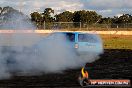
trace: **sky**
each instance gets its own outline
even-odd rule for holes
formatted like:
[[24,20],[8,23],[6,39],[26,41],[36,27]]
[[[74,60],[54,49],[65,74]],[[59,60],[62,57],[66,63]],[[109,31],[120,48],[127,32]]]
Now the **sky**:
[[16,9],[20,10],[28,15],[32,12],[39,11],[37,12],[42,12],[45,8],[49,7],[53,9],[54,11],[55,9],[55,14],[57,14],[67,10],[68,11],[75,12],[73,11],[82,10],[89,10],[96,11],[96,12],[104,17],[108,17],[119,16],[123,14],[132,14],[132,0],[0,0],[0,5],[1,7],[8,6],[14,7]]

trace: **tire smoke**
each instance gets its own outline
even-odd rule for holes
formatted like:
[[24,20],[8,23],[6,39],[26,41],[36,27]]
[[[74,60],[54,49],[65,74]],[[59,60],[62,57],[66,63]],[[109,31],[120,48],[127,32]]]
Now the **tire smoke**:
[[[0,34],[0,42],[1,40],[0,47],[0,77],[1,79],[10,77],[14,74],[21,75],[19,74],[26,75],[35,75],[43,73],[50,73],[50,72],[54,73],[58,72],[62,72],[63,70],[76,68],[82,66],[86,63],[95,61],[100,53],[102,53],[103,47],[101,51],[88,54],[89,55],[84,58],[83,56],[83,58],[77,55],[75,50],[71,43],[72,42],[69,42],[63,34],[59,33],[60,34],[56,33],[50,34],[47,36],[45,37],[44,35],[43,37],[38,34],[32,33],[33,34],[25,33],[26,34],[18,33],[13,33],[12,35],[4,34]],[[24,20],[27,19],[23,16],[18,14],[10,14],[11,19],[13,23],[6,25],[8,24],[3,25],[4,28],[9,29],[13,29],[17,30],[22,29],[29,29],[29,28],[33,30],[37,28],[28,20]],[[19,22],[14,22],[15,17],[18,21]]]

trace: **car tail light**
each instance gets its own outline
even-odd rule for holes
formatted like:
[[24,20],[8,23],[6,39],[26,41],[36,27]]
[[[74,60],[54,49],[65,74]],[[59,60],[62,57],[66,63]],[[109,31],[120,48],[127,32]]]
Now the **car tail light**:
[[80,46],[76,43],[74,47],[74,48],[78,48]]

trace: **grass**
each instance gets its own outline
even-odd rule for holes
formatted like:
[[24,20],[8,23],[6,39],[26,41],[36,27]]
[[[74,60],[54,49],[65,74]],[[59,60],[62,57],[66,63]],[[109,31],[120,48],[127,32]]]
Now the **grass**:
[[120,35],[101,35],[101,36],[103,40],[104,48],[107,49],[131,49],[132,51],[132,36]]

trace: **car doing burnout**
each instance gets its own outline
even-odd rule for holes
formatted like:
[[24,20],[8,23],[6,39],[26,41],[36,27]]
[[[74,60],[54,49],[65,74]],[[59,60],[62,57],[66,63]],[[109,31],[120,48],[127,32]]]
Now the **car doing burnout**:
[[93,53],[99,53],[103,52],[103,47],[101,39],[97,34],[86,33],[72,32],[64,32],[65,35],[67,39],[71,42],[72,42],[73,47],[75,48],[78,54],[82,54]]

